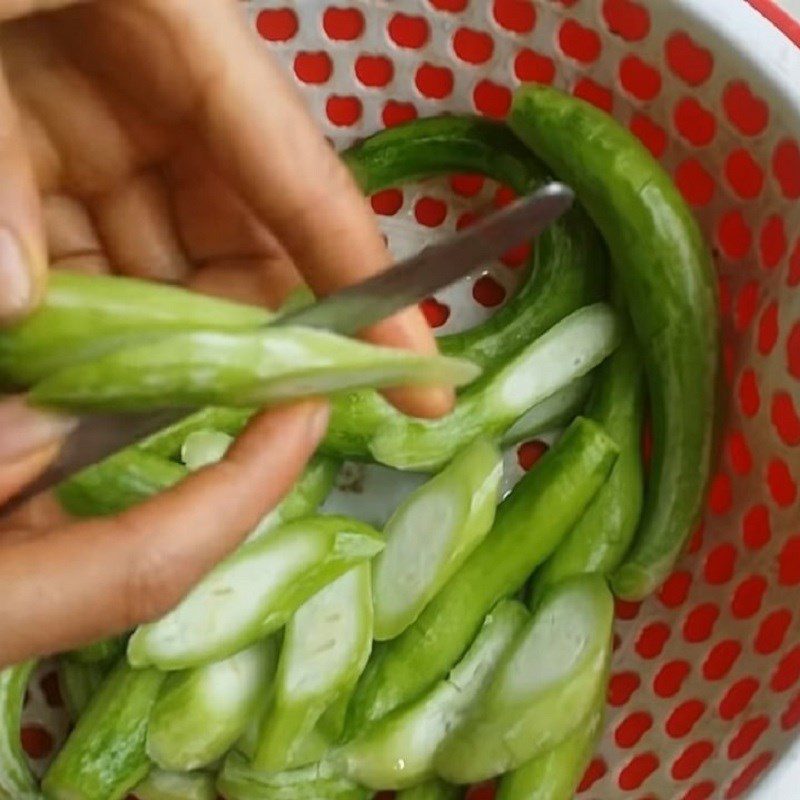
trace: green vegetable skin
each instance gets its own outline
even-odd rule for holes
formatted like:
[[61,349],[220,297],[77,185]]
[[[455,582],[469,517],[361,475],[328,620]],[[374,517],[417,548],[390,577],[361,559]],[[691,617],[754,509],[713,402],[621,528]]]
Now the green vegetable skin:
[[[576,207],[546,230],[537,241],[526,282],[510,303],[482,324],[462,333],[440,337],[437,344],[444,354],[468,359],[490,372],[566,316],[598,298],[604,280],[606,255],[602,241],[582,210]],[[364,191],[369,193],[405,182],[453,172],[480,172],[512,186],[519,194],[529,193],[544,181],[546,174],[536,159],[503,125],[470,117],[427,118],[379,133],[343,154]],[[369,441],[383,425],[410,423],[375,391],[358,391],[333,399],[330,428],[324,444],[327,451],[344,457],[360,459],[370,458]]]
[[434,777],[434,756],[452,728],[461,722],[488,682],[493,672],[529,617],[527,610],[518,601],[504,600],[487,617],[473,644],[448,676],[426,694],[371,725],[331,756],[331,760],[351,779],[376,790],[410,788]]
[[210,774],[202,773],[172,773],[155,769],[139,784],[135,787],[132,794],[139,800],[216,800],[217,796],[213,778]]
[[262,724],[253,761],[254,768],[272,772],[298,767],[317,759],[322,753],[314,753],[314,738],[321,750],[325,747],[324,737],[313,735],[321,716],[338,698],[348,696],[363,670],[372,648],[373,616],[371,592],[370,565],[366,563],[354,568],[321,590],[302,606],[287,624],[272,700]]
[[494,674],[486,690],[461,723],[448,737],[436,754],[436,768],[439,775],[450,782],[459,784],[481,781],[517,768],[561,743],[587,719],[594,709],[607,675],[611,652],[611,636],[613,621],[613,600],[604,578],[596,575],[582,575],[567,579],[549,590],[533,617],[520,633]]
[[239,753],[232,752],[225,761],[217,782],[217,789],[226,800],[368,800],[373,793],[336,773],[332,766],[324,763],[285,772],[272,773],[256,771]]
[[185,772],[207,767],[222,758],[243,733],[256,707],[269,688],[277,662],[277,648],[273,640],[267,640],[223,660],[189,671],[171,674],[167,679],[153,709],[148,728],[147,754],[154,763],[166,770]]
[[412,626],[396,639],[377,646],[357,688],[348,713],[348,732],[355,735],[366,724],[419,696],[447,673],[462,655],[475,636],[486,614],[502,598],[511,596],[520,589],[536,566],[546,559],[576,522],[608,476],[617,455],[617,447],[597,424],[589,420],[578,418],[539,463],[526,474],[499,508],[493,529],[460,569],[433,599]]
[[35,666],[35,662],[31,661],[0,671],[0,706],[3,723],[0,727],[0,800],[35,800],[40,797],[35,780],[30,771],[20,741],[20,731],[21,715],[24,698],[30,676]]
[[433,780],[412,788],[401,791],[396,794],[396,800],[456,800],[462,796],[462,790],[458,787],[450,785],[440,780]]
[[502,455],[488,440],[478,439],[464,450],[441,472],[410,495],[393,514],[384,528],[386,547],[373,563],[373,597],[375,609],[375,639],[382,640],[394,638],[415,621],[425,606],[457,570],[488,533],[494,520],[502,476]]
[[577,730],[553,749],[503,776],[498,787],[496,800],[572,800],[599,740],[602,731],[604,694],[601,695],[588,719],[578,726]]
[[261,308],[233,303],[161,284],[118,277],[84,275],[58,270],[50,275],[48,292],[41,308],[18,326],[0,332],[0,385],[30,385],[60,369],[100,355],[120,345],[165,333],[192,330],[234,331],[258,327],[267,323],[273,315]]
[[51,800],[120,800],[147,775],[151,767],[145,748],[148,720],[165,676],[155,670],[133,671],[123,660],[115,669],[92,700],[46,774],[42,783],[45,796]]
[[301,605],[323,587],[361,562],[369,560],[383,548],[383,541],[375,530],[359,521],[338,517],[310,517],[288,524],[266,536],[246,544],[212,571],[176,608],[159,621],[139,627],[129,641],[128,658],[134,667],[155,666],[164,670],[184,669],[227,657],[281,628]]
[[633,549],[612,580],[615,592],[628,599],[640,599],[654,591],[669,573],[701,511],[710,467],[718,358],[718,318],[712,262],[698,226],[670,178],[634,136],[601,111],[580,100],[543,86],[527,86],[516,94],[509,119],[512,129],[566,182],[572,186],[602,232],[610,248],[616,276],[627,301],[648,377],[653,420],[653,460],[642,522]]
[[325,331],[307,328],[278,326],[239,332],[201,331],[162,335],[154,341],[126,346],[53,373],[34,385],[29,393],[32,403],[84,411],[144,411],[161,408],[219,404],[248,407],[366,386],[377,387],[444,382],[458,386],[473,381],[481,370],[471,363],[442,356],[426,356],[399,349],[371,345]]
[[63,695],[70,719],[74,724],[78,720],[105,679],[108,670],[104,665],[97,663],[81,663],[69,657],[61,657],[59,661],[58,671],[60,688]]
[[599,369],[594,391],[585,414],[599,423],[620,449],[620,454],[609,478],[587,509],[583,516],[550,558],[537,572],[533,584],[534,596],[539,598],[548,587],[569,576],[589,572],[608,575],[618,566],[628,549],[640,518],[643,492],[643,474],[640,445],[644,400],[644,385],[642,367],[635,340],[629,333],[623,336],[623,344]]
[[460,396],[455,410],[447,417],[436,420],[413,420],[399,415],[396,424],[387,422],[376,433],[369,445],[370,451],[378,462],[400,469],[425,470],[435,469],[454,455],[460,447],[478,435],[500,438],[511,425],[531,408],[586,374],[605,359],[619,345],[619,328],[616,315],[608,305],[599,303],[575,311],[531,343],[485,382],[470,388]]

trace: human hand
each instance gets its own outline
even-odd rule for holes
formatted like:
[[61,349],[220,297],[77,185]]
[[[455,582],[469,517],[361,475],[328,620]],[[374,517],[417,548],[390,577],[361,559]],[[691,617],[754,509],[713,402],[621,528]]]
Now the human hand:
[[[120,272],[275,305],[303,280],[322,295],[384,268],[390,260],[366,202],[313,123],[290,84],[243,23],[233,0],[207,0],[200,14],[188,0],[132,0],[126,3],[11,0],[0,9],[0,45],[4,74],[0,79],[0,120],[7,131],[0,145],[0,321],[9,322],[31,311],[45,291],[47,267]],[[253,424],[225,463],[193,476],[175,489],[116,519],[85,523],[68,522],[52,498],[44,498],[5,523],[6,535],[0,538],[0,578],[6,615],[0,646],[0,664],[74,645],[127,628],[165,610],[245,536],[248,527],[288,490],[324,433],[325,410],[316,402],[267,413]],[[65,418],[31,412],[17,397],[0,406],[0,504],[50,463],[71,423]],[[372,328],[363,335],[377,343],[430,352],[436,345],[416,308]],[[389,396],[403,411],[434,417],[450,409],[450,389],[403,389]]]

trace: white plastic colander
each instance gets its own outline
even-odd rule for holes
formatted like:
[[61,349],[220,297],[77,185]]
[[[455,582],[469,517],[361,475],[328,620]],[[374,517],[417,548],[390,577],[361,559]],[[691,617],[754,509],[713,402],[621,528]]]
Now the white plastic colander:
[[[704,800],[742,797],[791,748],[800,728],[800,170],[800,27],[764,0],[604,0],[250,0],[244,4],[256,31],[292,73],[327,134],[338,147],[405,119],[448,112],[471,112],[502,118],[520,81],[551,82],[604,108],[637,134],[668,170],[695,211],[716,257],[722,310],[726,388],[719,452],[705,518],[687,554],[658,594],[642,604],[618,603],[617,643],[610,689],[607,734],[585,777],[579,797],[589,800]],[[504,200],[505,192],[489,182],[464,177],[383,192],[372,201],[397,256],[467,221],[463,216]],[[525,252],[519,251],[424,305],[431,324],[445,332],[474,324],[513,292]],[[32,687],[22,737],[40,769],[66,727],[54,680],[46,667]],[[352,468],[334,505],[356,493],[375,522],[394,505],[402,486],[376,470]],[[509,466],[521,471],[538,454],[540,443],[529,443],[509,457]],[[800,798],[800,779],[766,795],[777,800]],[[489,786],[471,790],[471,800],[491,798]]]

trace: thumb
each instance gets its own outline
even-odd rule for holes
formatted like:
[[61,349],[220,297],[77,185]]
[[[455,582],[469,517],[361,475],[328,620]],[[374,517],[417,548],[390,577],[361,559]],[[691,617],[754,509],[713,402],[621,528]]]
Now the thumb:
[[47,276],[47,256],[39,192],[26,147],[16,107],[11,95],[4,75],[0,72],[0,129],[4,133],[0,138],[0,265],[0,326],[11,323],[24,316],[37,306],[44,293]]

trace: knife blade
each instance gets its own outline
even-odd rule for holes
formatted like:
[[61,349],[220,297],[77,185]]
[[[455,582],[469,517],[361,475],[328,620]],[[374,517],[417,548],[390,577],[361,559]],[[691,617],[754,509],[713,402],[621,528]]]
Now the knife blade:
[[[448,286],[523,241],[535,238],[570,207],[574,199],[572,189],[554,181],[535,192],[480,220],[476,224],[424,249],[371,278],[338,291],[309,306],[280,317],[270,324],[313,327],[348,335],[374,324]],[[52,487],[90,465],[184,417],[190,411],[173,409],[154,413],[83,416],[67,439],[57,460],[43,475],[3,508],[4,512],[16,507],[34,495]]]

